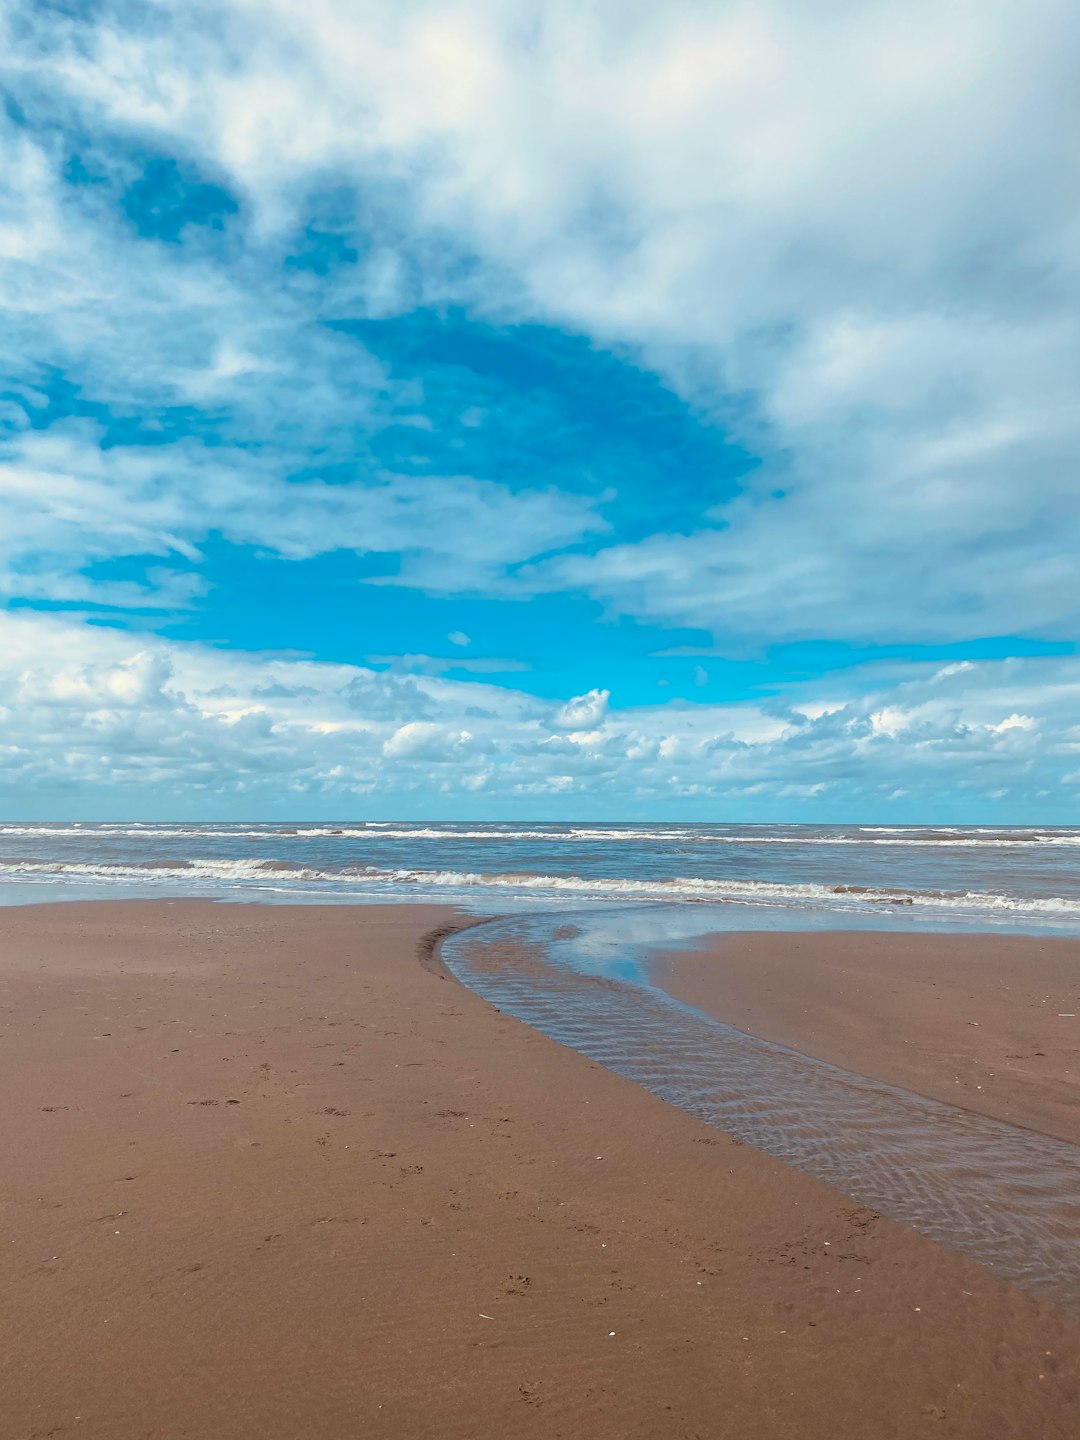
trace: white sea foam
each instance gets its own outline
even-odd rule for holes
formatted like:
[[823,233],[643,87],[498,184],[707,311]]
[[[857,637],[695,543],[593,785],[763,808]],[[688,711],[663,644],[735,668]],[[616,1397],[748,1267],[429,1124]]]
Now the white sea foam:
[[861,827],[842,833],[815,833],[760,834],[755,827],[739,827],[736,834],[712,827],[540,827],[513,829],[494,826],[449,828],[431,825],[370,822],[360,825],[264,825],[248,827],[225,824],[215,826],[130,824],[0,825],[0,837],[92,838],[248,840],[264,843],[286,838],[294,842],[313,840],[417,841],[471,841],[493,843],[528,841],[567,845],[621,843],[754,846],[936,847],[991,848],[1080,847],[1080,830],[1025,828],[1014,832],[986,827]]
[[543,890],[589,895],[647,898],[679,898],[775,905],[820,905],[830,908],[856,908],[866,906],[912,906],[1080,915],[1080,900],[1058,897],[1029,898],[990,892],[922,892],[817,884],[787,884],[776,882],[724,880],[689,877],[644,880],[518,873],[498,874],[452,871],[403,870],[371,874],[400,883],[464,888],[479,887],[528,891]]
[[0,861],[0,880],[64,877],[87,880],[151,883],[157,880],[183,880],[258,881],[269,877],[306,881],[341,879],[341,875],[271,860],[235,859],[211,859],[160,861],[141,863],[102,863],[8,858]]
[[61,878],[83,882],[155,888],[272,888],[279,891],[300,882],[329,886],[343,894],[388,893],[399,889],[569,895],[583,898],[704,901],[852,911],[904,906],[927,912],[979,912],[1068,918],[1080,915],[1080,899],[1063,897],[1027,897],[988,891],[926,891],[812,883],[785,883],[685,876],[643,879],[520,872],[501,872],[348,866],[328,871],[272,859],[200,859],[117,864],[8,858],[0,862],[0,880],[38,881]]

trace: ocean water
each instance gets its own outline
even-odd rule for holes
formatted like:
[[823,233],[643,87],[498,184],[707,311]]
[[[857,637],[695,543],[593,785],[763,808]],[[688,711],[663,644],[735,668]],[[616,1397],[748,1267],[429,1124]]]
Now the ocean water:
[[0,822],[0,903],[108,895],[192,895],[269,900],[431,901],[457,904],[477,912],[640,903],[723,903],[748,915],[763,909],[787,915],[791,923],[876,923],[945,924],[1073,931],[1080,929],[1080,828],[633,824],[609,825],[534,823],[80,824]]

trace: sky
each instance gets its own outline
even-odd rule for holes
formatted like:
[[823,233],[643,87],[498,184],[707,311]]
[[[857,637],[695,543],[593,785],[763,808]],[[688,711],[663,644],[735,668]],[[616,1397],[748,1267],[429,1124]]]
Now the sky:
[[1080,823],[1080,166],[1079,9],[1072,1],[718,0],[213,0],[0,0],[0,809],[8,818],[420,818],[999,823]]

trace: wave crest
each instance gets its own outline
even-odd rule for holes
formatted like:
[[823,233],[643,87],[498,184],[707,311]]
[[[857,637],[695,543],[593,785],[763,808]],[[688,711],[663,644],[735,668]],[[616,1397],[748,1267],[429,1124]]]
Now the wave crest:
[[871,910],[904,905],[930,913],[1008,913],[1019,916],[1080,916],[1080,899],[1061,897],[1023,897],[988,891],[923,890],[840,884],[771,882],[683,876],[649,879],[564,875],[527,871],[476,871],[360,866],[320,869],[277,858],[152,860],[135,863],[98,863],[10,857],[0,859],[0,880],[38,880],[61,877],[98,883],[151,885],[160,889],[164,883],[232,888],[283,888],[300,882],[333,887],[344,895],[377,896],[405,887],[412,889],[509,892],[524,894],[574,895],[586,899],[676,900],[823,909]]

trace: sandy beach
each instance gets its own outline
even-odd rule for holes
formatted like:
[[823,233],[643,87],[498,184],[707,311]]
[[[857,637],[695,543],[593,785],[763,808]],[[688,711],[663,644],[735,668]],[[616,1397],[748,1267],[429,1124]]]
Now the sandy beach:
[[717,936],[700,949],[656,957],[654,977],[670,994],[755,1035],[774,1040],[856,1072],[1080,1145],[1080,942],[1071,937],[867,932],[749,933]]
[[[460,921],[438,907],[255,907],[178,901],[53,905],[0,911],[0,1435],[345,1440],[352,1437],[1074,1437],[1080,1403],[1080,1321],[666,1104],[498,1012],[446,976],[426,935]],[[719,1015],[871,1073],[959,1100],[943,1057],[964,1007],[966,1105],[979,1066],[1001,1065],[997,1049],[1045,1052],[1007,1072],[1015,1077],[978,1103],[1069,1138],[1067,1050],[1050,1048],[1045,1005],[1036,1014],[995,994],[1012,961],[1004,943],[980,949],[929,939],[919,963],[900,983],[882,937],[797,937],[804,950],[782,954],[781,937],[732,937],[715,954],[664,962],[664,978],[679,993]],[[1064,1011],[1075,947],[1046,941],[1046,1003]],[[874,978],[838,1005],[833,970],[808,960],[811,950]],[[803,1011],[783,998],[795,975],[803,977]],[[948,972],[947,1007],[922,1000]],[[892,1033],[876,1019],[886,998],[898,1020]],[[975,957],[1002,952],[976,976]]]

